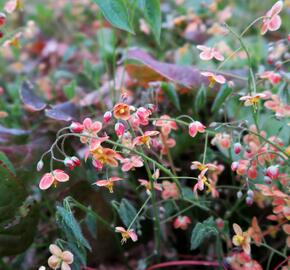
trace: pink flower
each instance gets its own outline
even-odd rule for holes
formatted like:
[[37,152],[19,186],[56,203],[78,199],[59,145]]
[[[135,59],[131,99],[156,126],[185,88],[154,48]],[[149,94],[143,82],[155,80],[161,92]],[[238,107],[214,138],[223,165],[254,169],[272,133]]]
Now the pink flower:
[[49,188],[53,185],[55,185],[56,186],[58,182],[67,182],[69,179],[69,175],[66,174],[63,170],[57,169],[53,171],[54,172],[44,174],[44,175],[41,179],[39,184],[39,188],[42,190],[45,190]]
[[160,133],[157,131],[147,131],[141,136],[136,136],[138,137],[134,138],[133,143],[134,147],[136,145],[141,145],[145,144],[148,148],[150,148],[150,144],[151,138],[149,138],[157,135]]
[[268,79],[272,84],[276,84],[280,83],[281,79],[281,78],[280,74],[276,73],[272,71],[266,71],[259,75],[259,77],[263,79]]
[[[152,189],[151,187],[151,183],[149,181],[142,179],[138,179],[139,183],[146,188],[147,193],[150,194]],[[159,190],[157,191],[162,191],[162,185],[154,182],[153,185],[154,189]]]
[[234,146],[234,153],[238,155],[241,151],[242,149],[242,145],[239,143],[235,143]]
[[136,242],[138,240],[138,236],[137,235],[133,229],[126,230],[125,228],[121,227],[116,227],[115,230],[116,232],[121,233],[122,237],[121,243],[123,244],[127,242],[128,239],[130,239],[134,242]]
[[163,187],[162,198],[166,200],[167,199],[171,198],[174,199],[178,199],[180,194],[177,185],[168,181],[163,181],[162,186],[163,184]]
[[199,131],[199,133],[203,133],[205,132],[205,128],[206,128],[203,124],[198,121],[196,121],[192,122],[189,126],[189,134],[191,137],[195,137]]
[[122,180],[124,180],[123,178],[115,177],[111,177],[107,180],[99,180],[95,182],[97,183],[95,183],[97,186],[104,187],[108,188],[110,193],[113,193],[113,190],[114,182]]
[[125,132],[125,127],[121,122],[120,124],[119,122],[115,124],[115,132],[118,137],[122,136]]
[[210,82],[209,87],[213,87],[214,86],[216,82],[220,84],[224,84],[226,81],[225,77],[221,75],[212,73],[213,72],[201,72],[201,75],[207,77],[209,81]]
[[136,155],[133,156],[129,158],[121,159],[121,163],[123,164],[121,169],[125,172],[128,171],[129,171],[137,167],[141,167],[143,166],[143,162],[142,158]]
[[[90,118],[86,118],[83,122],[83,125],[84,129],[82,133],[85,135],[92,137],[97,137],[97,133],[102,129],[102,123],[98,121],[93,122]],[[91,138],[84,136],[85,137],[81,137],[81,142],[84,143],[85,143],[91,140]]]
[[186,230],[187,229],[189,224],[191,224],[191,222],[188,216],[179,216],[174,220],[173,225],[175,229],[179,229],[179,228],[183,230]]
[[257,107],[258,104],[260,99],[262,99],[266,97],[265,94],[261,93],[259,93],[257,94],[247,95],[240,98],[239,100],[244,101],[244,105],[247,106],[252,106]]
[[138,108],[136,113],[134,114],[138,117],[139,123],[140,125],[144,125],[145,126],[149,124],[149,116],[152,114],[150,110],[143,107],[139,107],[141,108]]
[[211,144],[214,145],[216,145],[224,149],[228,149],[231,145],[232,140],[231,135],[230,135],[226,133],[217,133],[213,139],[211,140]]
[[208,170],[213,171],[218,170],[218,168],[215,164],[211,163],[203,164],[202,163],[197,161],[193,161],[191,166],[191,170],[196,170],[196,169],[202,172],[202,171],[206,171]]
[[48,262],[48,266],[53,269],[57,269],[61,268],[61,270],[71,270],[71,268],[69,265],[73,263],[74,258],[73,254],[69,251],[62,251],[57,245],[53,244],[52,243],[49,247],[50,253],[51,251],[52,256],[49,257]]
[[4,10],[8,13],[10,14],[15,11],[15,10],[20,9],[22,8],[22,4],[23,5],[21,0],[11,0],[7,2],[6,3],[4,7]]
[[164,115],[160,117],[160,119],[155,121],[154,124],[156,126],[161,127],[161,130],[164,135],[168,135],[171,131],[173,128],[173,130],[177,130],[177,125],[175,121],[171,120],[171,119],[168,115]]
[[282,23],[281,18],[278,14],[280,13],[283,7],[283,1],[277,1],[272,7],[266,14],[264,20],[263,18],[263,23],[261,29],[261,34],[264,35],[268,30],[271,31],[275,31],[279,29]]
[[224,59],[223,55],[215,48],[208,47],[201,45],[197,45],[197,49],[201,50],[202,51],[199,56],[200,56],[201,59],[206,61],[210,60],[214,58],[219,61],[223,61]]

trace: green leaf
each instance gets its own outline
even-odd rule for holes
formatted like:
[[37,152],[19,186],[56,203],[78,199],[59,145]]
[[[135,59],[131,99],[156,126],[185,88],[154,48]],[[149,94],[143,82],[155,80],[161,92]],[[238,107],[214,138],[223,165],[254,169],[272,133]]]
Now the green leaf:
[[[128,200],[124,199],[123,198],[120,204],[118,209],[117,210],[120,217],[125,226],[128,227],[134,218],[136,216],[137,212],[135,208]],[[133,228],[136,227],[136,222],[133,226]]]
[[0,163],[4,164],[1,166],[5,166],[9,171],[15,175],[16,175],[15,169],[13,165],[8,158],[5,153],[0,151]]
[[181,110],[179,97],[173,84],[169,83],[162,82],[161,87],[164,93],[165,93],[168,98],[179,111]]
[[82,246],[87,248],[88,250],[92,250],[89,244],[83,235],[80,227],[77,221],[71,211],[66,209],[65,208],[61,206],[57,206],[56,218],[60,224],[62,229],[63,229],[65,234],[69,240],[74,240],[74,242],[76,242],[78,246]]
[[95,217],[91,213],[87,213],[84,222],[85,220],[86,227],[87,225],[88,230],[93,238],[96,239],[97,239],[97,221]]
[[130,32],[130,33],[134,33],[134,32],[130,24],[129,16],[125,1],[123,0],[93,0],[98,6],[106,19],[114,26],[123,30]]
[[143,4],[143,10],[146,21],[148,22],[156,40],[159,44],[160,40],[161,28],[161,15],[160,4],[160,0],[143,0],[142,6]]
[[[29,211],[29,213],[24,217],[20,218],[20,220],[16,221],[10,225],[3,227],[3,229],[0,225],[0,257],[6,256],[10,256],[18,254],[24,252],[31,244],[34,238],[36,231],[38,221],[39,213],[39,207],[35,204]],[[11,198],[11,192],[10,195]]]
[[202,85],[198,91],[196,96],[195,99],[195,111],[197,112],[201,110],[206,104],[206,89],[204,85]]
[[76,88],[77,86],[76,80],[75,79],[73,80],[68,84],[64,86],[63,90],[67,98],[70,100],[74,97]]
[[211,109],[212,112],[214,113],[218,111],[227,98],[232,92],[232,89],[227,86],[222,86],[217,95],[214,101],[214,103]]
[[18,180],[13,173],[13,166],[11,170],[10,169],[13,164],[9,164],[9,160],[5,158],[2,154],[0,165],[0,200],[0,223],[6,222],[8,220],[14,217],[14,215],[23,202],[26,196],[25,189],[22,182]]
[[100,47],[99,50],[99,54],[101,55],[102,59],[108,59],[112,60],[115,52],[116,42],[116,35],[115,35],[113,30],[109,28],[102,28],[98,30],[97,35],[98,43]]
[[209,237],[213,235],[217,235],[218,233],[215,222],[213,218],[214,217],[210,217],[202,222],[202,223],[199,222],[197,223],[192,231],[191,238],[191,250],[193,250],[199,247],[206,237]]

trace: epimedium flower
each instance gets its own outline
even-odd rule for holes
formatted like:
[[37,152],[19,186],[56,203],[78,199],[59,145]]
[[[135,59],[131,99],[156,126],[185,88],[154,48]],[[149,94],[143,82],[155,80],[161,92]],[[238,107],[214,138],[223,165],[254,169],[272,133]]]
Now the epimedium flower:
[[277,165],[271,165],[273,166],[269,166],[266,170],[266,176],[270,177],[272,180],[277,179],[279,175],[279,169]]
[[3,45],[5,47],[10,47],[8,46],[14,47],[18,49],[22,48],[21,47],[21,45],[20,38],[21,38],[23,34],[22,32],[19,32],[15,34],[12,38],[5,41]]
[[249,235],[254,241],[257,246],[261,246],[260,245],[262,241],[263,235],[261,230],[258,224],[257,218],[255,217],[253,217],[252,221],[251,226],[248,231]]
[[272,71],[266,71],[261,74],[258,76],[262,79],[266,79],[270,81],[273,85],[278,84],[281,82],[281,75]]
[[137,167],[141,167],[143,166],[143,162],[142,158],[136,155],[134,155],[129,158],[127,158],[121,159],[121,163],[123,164],[121,169],[125,172],[128,171],[129,171]]
[[263,93],[259,93],[257,94],[247,95],[240,98],[239,100],[244,101],[244,105],[247,106],[254,106],[254,108],[257,108],[257,106],[260,100],[261,99],[265,98],[265,95]]
[[191,170],[196,170],[196,169],[202,172],[203,171],[208,171],[206,170],[214,171],[218,169],[216,165],[212,163],[210,163],[204,164],[198,161],[193,161],[191,166]]
[[219,74],[215,74],[211,72],[201,72],[201,75],[207,77],[209,81],[209,86],[210,88],[214,86],[217,83],[222,84],[226,83],[226,81],[225,77]]
[[128,104],[122,103],[118,103],[114,106],[113,111],[114,117],[117,119],[121,119],[127,121],[125,120],[129,120],[130,116],[130,106]]
[[166,115],[162,115],[159,119],[154,122],[154,125],[158,127],[161,127],[161,132],[166,135],[167,135],[171,132],[172,128],[173,130],[177,130],[177,125],[175,121],[173,120],[171,120],[170,116]]
[[171,198],[174,199],[178,199],[180,195],[179,189],[178,188],[176,184],[177,183],[172,183],[168,181],[163,181],[162,183],[163,189],[162,194],[162,198],[166,200]]
[[57,169],[53,171],[54,172],[44,174],[44,175],[41,179],[39,184],[39,188],[42,190],[46,190],[52,186],[53,185],[55,185],[56,186],[58,182],[65,182],[69,181],[69,175],[66,174],[63,170]]
[[[102,123],[98,121],[93,122],[92,119],[88,118],[85,118],[83,122],[83,129],[82,134],[85,135],[92,137],[96,137],[99,131],[101,131],[102,127]],[[91,140],[92,140],[91,138],[85,136],[81,137],[81,143],[86,143]]]
[[151,136],[152,137],[153,137],[159,134],[159,132],[157,131],[146,131],[144,134],[133,139],[133,143],[134,147],[136,145],[146,145],[149,149],[150,147]]
[[279,13],[282,11],[283,5],[283,1],[277,1],[272,7],[265,15],[263,19],[263,21],[261,29],[261,34],[263,35],[268,31],[275,31],[279,29],[281,25],[282,21],[280,15],[279,17]]
[[138,108],[135,114],[136,115],[138,119],[139,125],[143,125],[145,126],[149,124],[149,116],[153,113],[150,110],[144,107],[139,107],[141,108]]
[[100,187],[105,187],[110,191],[108,192],[113,193],[113,187],[115,182],[122,180],[124,180],[123,178],[117,177],[110,177],[109,179],[105,180],[99,180],[95,182],[96,185]]
[[123,124],[119,122],[115,124],[115,132],[118,137],[122,136],[122,134],[123,136],[125,132],[125,128],[124,124]]
[[21,9],[23,7],[23,3],[22,0],[11,0],[7,2],[6,3],[4,7],[4,9],[7,13],[11,14],[12,13],[16,10]]
[[249,236],[248,232],[243,232],[241,228],[238,224],[235,223],[234,222],[233,227],[235,234],[233,237],[232,241],[235,246],[238,246],[242,248],[246,254],[250,254],[251,250],[250,244],[251,240],[250,236]]
[[200,55],[199,55],[202,60],[208,61],[214,58],[215,59],[219,61],[223,61],[224,59],[223,55],[219,52],[219,50],[213,47],[209,47],[202,45],[197,45],[196,48],[201,51]]
[[232,136],[226,133],[217,133],[211,141],[212,146],[213,145],[216,145],[224,149],[226,149],[230,148],[232,141]]
[[[143,185],[146,189],[147,194],[150,195],[151,193],[152,188],[151,187],[151,183],[148,181],[144,179],[138,179],[139,182],[142,187]],[[153,184],[153,188],[159,191],[162,191],[162,185],[158,183],[154,182]]]
[[101,146],[99,146],[93,149],[90,149],[90,154],[92,155],[93,159],[93,166],[98,169],[102,169],[104,165],[108,165],[112,167],[117,167],[118,165],[116,158],[119,158],[118,153],[115,151],[109,148],[105,148]]
[[191,224],[191,221],[189,217],[187,216],[178,216],[173,222],[173,227],[176,229],[180,229],[185,230],[187,229],[189,224]]
[[69,265],[73,263],[74,258],[73,254],[69,251],[62,251],[57,245],[53,244],[52,243],[49,247],[50,253],[51,251],[52,256],[49,257],[48,262],[49,267],[53,269],[57,269],[59,268],[62,270],[70,270],[71,268]]
[[205,128],[206,128],[203,124],[198,121],[195,121],[189,124],[189,129],[188,131],[190,136],[194,138],[197,134],[198,133],[203,133],[205,132]]
[[136,242],[138,240],[138,236],[137,235],[133,229],[126,230],[125,228],[119,226],[115,228],[115,231],[119,233],[121,233],[122,238],[121,242],[122,244],[126,243],[128,239],[130,239],[134,242]]

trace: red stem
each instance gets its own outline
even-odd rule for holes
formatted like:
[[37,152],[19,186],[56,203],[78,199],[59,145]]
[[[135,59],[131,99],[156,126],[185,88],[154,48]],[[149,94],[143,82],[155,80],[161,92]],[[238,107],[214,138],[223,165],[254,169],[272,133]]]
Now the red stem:
[[284,264],[284,263],[289,261],[290,257],[289,255],[288,257],[279,264],[276,266],[274,270],[278,270],[278,268]]
[[150,266],[147,270],[151,270],[168,267],[173,266],[179,266],[194,265],[211,266],[219,266],[219,263],[217,262],[202,261],[188,260],[182,260],[178,261],[174,261],[161,263]]

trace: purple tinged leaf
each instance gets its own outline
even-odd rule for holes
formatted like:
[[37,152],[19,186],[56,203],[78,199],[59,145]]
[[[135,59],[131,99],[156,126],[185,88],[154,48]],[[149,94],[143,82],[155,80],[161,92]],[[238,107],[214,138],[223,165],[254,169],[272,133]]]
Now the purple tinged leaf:
[[76,107],[73,103],[69,102],[65,102],[54,106],[50,109],[46,109],[45,112],[45,114],[46,116],[55,120],[63,121],[68,122],[73,120],[74,116],[76,113]]
[[35,94],[34,88],[31,82],[27,80],[23,82],[20,89],[20,96],[23,103],[32,110],[35,111],[39,111],[43,110],[46,106],[46,104],[40,97]]

